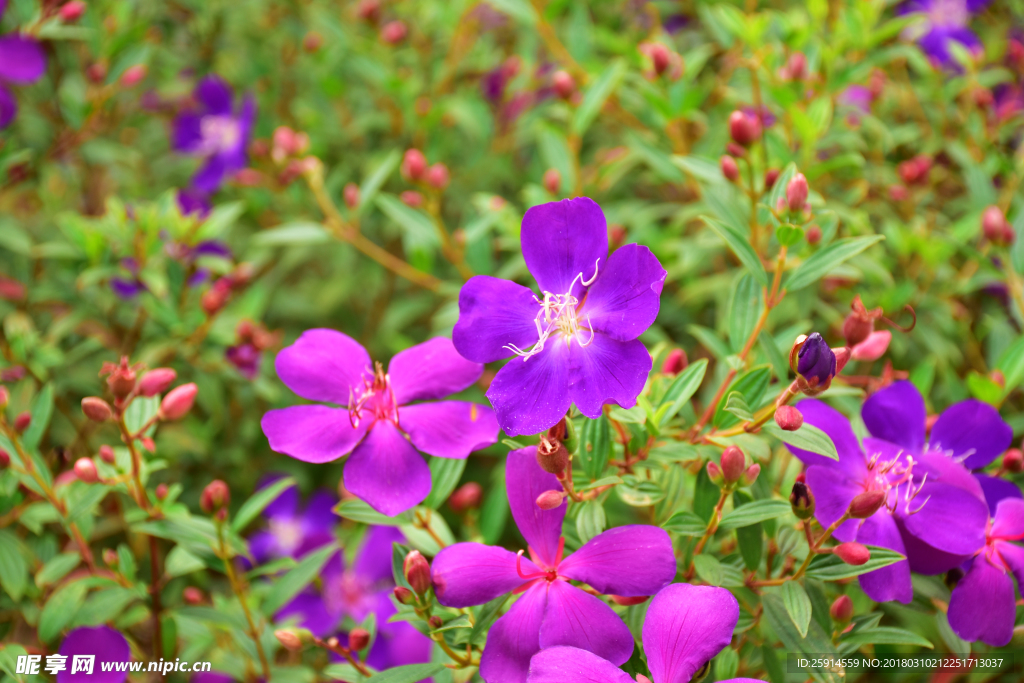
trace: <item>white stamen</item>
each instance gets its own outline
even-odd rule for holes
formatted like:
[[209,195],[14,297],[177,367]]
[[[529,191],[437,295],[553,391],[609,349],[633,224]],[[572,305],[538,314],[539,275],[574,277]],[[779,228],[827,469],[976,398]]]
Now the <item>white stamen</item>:
[[[574,338],[581,348],[585,348],[593,342],[595,334],[588,314],[586,321],[586,326],[582,325],[577,316],[577,307],[580,302],[572,293],[573,289],[578,280],[583,286],[590,286],[597,278],[600,258],[596,260],[594,275],[588,280],[580,273],[573,279],[567,292],[563,294],[544,293],[543,299],[534,297],[541,309],[535,318],[538,339],[529,349],[523,350],[513,343],[503,346],[525,361],[544,350],[546,341],[552,334],[561,333],[568,346]],[[584,329],[590,333],[589,338],[584,339]]]

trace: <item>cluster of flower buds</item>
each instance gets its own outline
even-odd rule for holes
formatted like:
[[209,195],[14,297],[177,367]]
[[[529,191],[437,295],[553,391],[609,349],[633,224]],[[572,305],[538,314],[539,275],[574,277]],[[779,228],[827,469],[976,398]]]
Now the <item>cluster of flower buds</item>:
[[663,76],[672,81],[677,81],[684,73],[684,62],[682,56],[661,42],[643,42],[638,47],[639,52],[644,56],[645,60],[644,76],[649,80],[654,80]]
[[445,164],[438,162],[429,166],[425,156],[419,149],[411,148],[405,152],[401,166],[401,173],[408,181],[423,185],[434,190],[444,190],[450,182],[450,172]]
[[288,160],[301,156],[309,149],[310,141],[308,134],[302,132],[298,132],[287,126],[279,126],[273,131],[271,142],[270,156],[275,163],[281,164]]
[[[144,373],[141,378],[137,376],[143,364],[130,365],[128,357],[122,357],[118,363],[105,362],[99,375],[107,375],[107,385],[114,398],[113,406],[100,397],[85,397],[81,403],[83,412],[90,420],[101,423],[117,418],[135,397],[154,397],[166,391],[177,377],[176,372],[170,368],[157,368]],[[159,419],[168,421],[181,419],[192,409],[198,388],[193,382],[176,387],[163,397],[158,412]],[[106,462],[113,463],[113,452],[107,445],[100,448],[100,456]],[[146,445],[152,451],[151,444]]]
[[228,302],[233,294],[248,285],[253,276],[253,267],[249,264],[243,263],[236,266],[234,270],[226,276],[219,278],[212,284],[211,288],[204,293],[201,299],[201,305],[204,311],[208,316],[212,316],[221,311]]
[[807,75],[807,60],[806,56],[803,52],[797,51],[791,54],[784,65],[779,69],[778,74],[780,80],[787,81],[801,81],[805,79]]
[[221,514],[226,508],[230,501],[230,490],[227,484],[222,480],[212,480],[203,490],[200,499],[200,507],[203,512],[207,514],[216,514],[222,518],[226,516]]
[[720,465],[710,460],[707,465],[707,471],[712,483],[727,490],[732,490],[740,486],[750,486],[755,482],[760,472],[760,465],[756,463],[747,466],[745,453],[738,447],[733,445],[727,447],[723,452],[720,459]]
[[815,498],[811,490],[804,480],[804,475],[800,474],[794,484],[790,496],[790,501],[793,513],[798,519],[807,520],[814,516],[816,508]]
[[903,183],[908,186],[923,185],[927,183],[929,173],[933,164],[932,157],[922,154],[914,157],[899,164],[897,168],[898,173]]
[[[829,346],[819,333],[815,332],[808,336],[804,335],[799,336],[791,349],[789,359],[791,368],[797,373],[797,385],[800,391],[810,396],[818,395],[828,389],[837,371],[837,355]],[[846,355],[844,362],[849,358],[849,351],[845,349]]]
[[998,206],[992,205],[986,208],[982,215],[981,222],[982,232],[986,240],[996,245],[1007,245],[1012,244],[1015,240],[1016,234],[1012,226],[1006,218],[1002,210]]

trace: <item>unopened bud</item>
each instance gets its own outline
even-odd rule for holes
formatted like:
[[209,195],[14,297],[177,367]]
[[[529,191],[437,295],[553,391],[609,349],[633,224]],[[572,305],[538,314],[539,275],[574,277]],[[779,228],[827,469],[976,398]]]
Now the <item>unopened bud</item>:
[[850,517],[857,519],[865,519],[871,517],[881,508],[885,501],[886,495],[884,491],[875,489],[857,495],[851,502],[848,509]]
[[408,32],[406,24],[398,19],[387,23],[382,28],[380,34],[381,39],[386,43],[392,45],[398,44],[404,40]]
[[80,0],[73,0],[64,4],[59,11],[59,17],[63,23],[73,23],[79,20],[84,14],[86,10],[86,3]]
[[646,43],[644,46],[644,52],[651,61],[652,67],[657,75],[663,75],[670,65],[671,56],[670,51],[664,44],[655,42],[653,43]]
[[790,211],[798,211],[802,210],[807,201],[809,189],[806,177],[801,173],[796,173],[789,181],[786,188],[786,198],[788,207]]
[[358,5],[356,10],[357,16],[361,19],[374,22],[379,18],[381,1],[379,0],[361,0]]
[[396,586],[393,590],[393,594],[400,604],[407,605],[412,605],[415,601],[415,597],[412,591],[402,586]]
[[545,189],[551,194],[558,194],[561,184],[561,176],[559,171],[554,168],[550,168],[544,173],[542,182]]
[[442,627],[445,624],[442,618],[436,615],[429,617],[428,622],[430,628],[435,630]]
[[609,595],[609,596],[615,604],[623,606],[629,606],[641,604],[649,599],[650,596],[629,596]]
[[558,96],[563,99],[569,99],[575,93],[576,85],[572,76],[567,72],[563,70],[558,70],[552,76],[552,86]]
[[799,480],[794,483],[790,498],[792,509],[794,514],[798,519],[805,520],[810,519],[814,514],[816,506],[814,495],[805,482]]
[[845,595],[841,595],[835,599],[830,608],[830,614],[833,620],[840,624],[846,624],[852,619],[853,613],[853,603],[849,596]]
[[847,564],[854,566],[860,566],[868,562],[870,558],[870,551],[865,545],[855,542],[848,542],[838,545],[833,549],[833,553]]
[[667,376],[675,376],[682,372],[688,365],[687,355],[683,349],[678,348],[670,351],[662,365],[662,373]]
[[423,196],[419,192],[411,190],[403,191],[400,195],[400,200],[405,204],[413,208],[419,208],[423,203]]
[[176,371],[170,368],[157,368],[146,373],[139,382],[138,388],[139,394],[145,397],[151,397],[166,391],[177,377]]
[[782,429],[786,431],[796,431],[803,425],[803,418],[802,414],[797,408],[787,405],[777,407],[774,417],[776,424]]
[[343,192],[343,198],[346,205],[349,209],[353,209],[357,208],[360,202],[360,188],[354,183],[349,183],[345,185]]
[[117,552],[111,548],[105,548],[102,553],[102,558],[104,562],[108,567],[115,568],[118,564],[119,560]]
[[172,421],[181,419],[192,409],[198,390],[196,383],[190,383],[173,388],[162,400],[159,410],[160,418],[167,421]]
[[431,586],[431,580],[430,565],[424,556],[417,550],[412,550],[406,556],[404,560],[403,567],[404,576],[415,593],[422,595],[428,592]]
[[627,235],[626,228],[620,224],[609,224],[609,243],[613,248],[617,248],[623,244]]
[[102,461],[108,464],[114,464],[116,461],[116,456],[113,448],[108,445],[102,445],[97,452]]
[[11,460],[10,455],[6,450],[0,448],[0,467],[5,467],[9,466]]
[[990,205],[984,211],[982,215],[982,230],[985,238],[992,242],[999,243],[1003,241],[1004,231],[1006,220],[1002,210],[998,206]]
[[99,481],[99,478],[96,466],[92,459],[86,457],[82,457],[75,462],[74,469],[75,474],[79,480],[85,483],[95,483]]
[[808,243],[813,246],[819,243],[822,237],[822,232],[820,226],[813,224],[806,228],[805,233],[805,237]]
[[107,381],[108,387],[113,395],[118,399],[122,399],[126,397],[135,389],[136,383],[136,372],[129,364],[128,357],[122,357],[117,365],[105,366],[114,368],[110,372]]
[[129,88],[133,87],[143,80],[147,73],[147,67],[143,64],[138,64],[130,67],[124,71],[120,79],[120,82],[123,87]]
[[448,504],[452,511],[457,514],[461,514],[469,510],[479,507],[482,499],[482,487],[477,482],[468,482],[456,490],[448,499]]
[[8,389],[4,386],[0,386],[0,408],[6,407],[9,401],[9,393]]
[[717,463],[713,461],[709,461],[706,468],[708,476],[713,484],[720,486],[724,483],[724,476],[722,470]]
[[82,400],[82,409],[87,418],[95,422],[105,422],[111,419],[113,415],[112,407],[100,397],[87,397]]
[[550,440],[545,437],[542,437],[537,447],[536,454],[537,462],[544,471],[558,475],[565,471],[569,461],[569,454],[564,444],[557,440]]
[[733,141],[742,146],[747,147],[759,139],[761,135],[761,124],[757,117],[748,114],[739,110],[731,112],[729,119],[729,127],[730,135]]
[[1012,448],[1007,450],[1002,459],[1002,466],[1005,470],[1016,473],[1024,470],[1024,452],[1016,448]]
[[206,486],[202,492],[200,500],[200,506],[203,512],[209,514],[213,512],[217,512],[224,508],[230,501],[230,491],[227,485],[224,481],[218,479],[212,481]]
[[162,501],[166,499],[169,491],[167,484],[162,483],[156,486],[155,493],[157,500]]
[[744,471],[742,478],[742,482],[744,486],[751,486],[756,480],[761,470],[761,465],[754,463]]
[[17,433],[22,433],[31,425],[32,417],[28,410],[17,415],[14,421],[14,428]]
[[743,474],[746,468],[745,456],[743,452],[739,447],[733,445],[727,447],[723,452],[720,461],[720,465],[725,482],[732,483],[739,481]]
[[275,630],[274,634],[283,647],[291,651],[300,651],[302,648],[302,642],[300,637],[295,631],[288,629]]
[[652,683],[651,679],[642,674],[637,673],[636,676],[636,683]]
[[313,53],[317,52],[323,44],[323,37],[318,33],[314,31],[310,31],[304,36],[303,43],[303,47],[306,52]]
[[421,151],[414,148],[406,150],[401,166],[401,172],[404,177],[410,180],[419,180],[425,172],[427,168],[427,162],[425,157]]
[[357,652],[366,648],[369,644],[370,640],[370,633],[364,629],[356,627],[349,632],[349,637],[348,646],[351,651]]
[[724,177],[731,182],[736,182],[739,178],[739,169],[736,161],[731,155],[723,155],[720,159],[720,168]]
[[727,153],[735,158],[747,158],[747,150],[742,146],[734,142],[727,142],[726,149]]
[[766,191],[771,190],[774,185],[777,181],[780,174],[780,170],[773,168],[767,170],[765,174],[764,183]]
[[803,80],[806,74],[807,60],[805,54],[799,51],[791,54],[785,66],[785,76],[792,80]]
[[450,183],[450,174],[446,165],[442,163],[436,163],[428,168],[425,174],[425,180],[427,184],[436,189],[444,189]]
[[561,491],[555,490],[549,490],[542,493],[537,497],[536,502],[537,506],[543,510],[551,510],[559,507],[562,503],[565,494]]

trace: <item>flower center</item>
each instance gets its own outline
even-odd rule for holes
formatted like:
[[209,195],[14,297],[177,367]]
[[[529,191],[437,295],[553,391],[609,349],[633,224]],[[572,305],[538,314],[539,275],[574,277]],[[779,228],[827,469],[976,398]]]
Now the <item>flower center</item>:
[[527,350],[523,350],[512,344],[503,346],[525,361],[544,350],[547,339],[553,335],[561,335],[568,347],[574,338],[582,349],[588,346],[593,342],[594,334],[588,315],[585,326],[578,317],[579,308],[581,303],[572,293],[578,280],[585,288],[595,281],[598,274],[598,258],[593,275],[589,280],[585,280],[582,272],[576,276],[565,294],[555,294],[545,291],[542,299],[534,297],[541,308],[534,319],[539,339]]
[[361,384],[350,387],[349,408],[350,422],[354,428],[358,427],[365,414],[375,420],[387,420],[397,425],[398,421],[397,403],[392,390],[389,375],[385,373],[383,367],[380,363],[376,363],[374,374],[370,378],[363,374]]
[[271,519],[269,523],[270,530],[284,554],[290,555],[298,548],[302,541],[303,535],[301,525],[299,521],[291,518],[283,519]]
[[969,18],[966,2],[962,0],[931,0],[927,13],[930,24],[937,27],[953,27],[966,26]]
[[[550,583],[561,578],[558,574],[558,566],[563,558],[565,537],[560,537],[557,551],[553,566],[545,568],[542,567],[541,571],[528,574],[524,573],[521,565],[521,561],[524,551],[520,550],[517,554],[517,559],[516,566],[518,575],[529,583],[519,588],[525,589],[526,586],[531,585],[538,580],[543,580]],[[532,560],[535,565],[542,566],[542,563],[532,547],[528,549]]]
[[241,131],[238,122],[229,115],[211,115],[202,117],[200,121],[200,131],[202,139],[201,152],[206,155],[229,151],[236,148],[241,139]]
[[912,510],[910,505],[920,494],[927,480],[927,472],[919,483],[915,485],[913,470],[916,463],[913,457],[900,451],[897,455],[887,460],[882,458],[882,453],[877,453],[868,460],[867,490],[880,490],[886,492],[885,507],[894,514],[899,505],[901,496],[900,489],[901,485],[906,485],[903,493],[904,511],[908,515],[918,513],[928,501],[928,497]]

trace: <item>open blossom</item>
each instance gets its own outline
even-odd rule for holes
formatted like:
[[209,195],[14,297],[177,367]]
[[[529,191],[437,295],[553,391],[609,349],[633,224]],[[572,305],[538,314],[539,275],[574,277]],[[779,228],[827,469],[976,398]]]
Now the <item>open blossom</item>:
[[[33,83],[42,77],[46,69],[46,56],[40,43],[32,37],[15,33],[0,36],[0,129],[4,128],[12,122],[17,112],[17,103],[8,85],[24,85]],[[6,0],[1,0],[0,5],[0,18],[2,18],[6,7]]]
[[[730,644],[739,616],[738,602],[728,590],[716,587],[673,584],[664,588],[655,596],[647,610],[642,632],[642,641],[652,683],[687,683],[719,653]],[[544,649],[532,658],[527,683],[634,683],[631,677],[611,662],[585,650],[574,647],[559,646]],[[731,678],[721,683],[758,683],[755,679]]]
[[953,67],[956,63],[950,51],[951,42],[958,43],[973,53],[980,53],[982,49],[981,42],[968,26],[971,14],[983,10],[990,0],[910,0],[899,7],[899,14],[921,13],[925,16],[922,23],[910,27],[903,32],[905,38],[917,41],[922,50],[938,65],[944,67]]
[[[963,465],[941,452],[935,439],[944,438],[945,447],[956,453],[977,425],[937,423],[932,432],[933,444],[926,446],[924,439],[925,403],[911,383],[902,380],[876,393],[864,405],[861,416],[872,437],[863,439],[863,448],[843,414],[817,400],[805,400],[797,404],[805,422],[825,431],[836,445],[838,461],[787,444],[791,451],[807,465],[806,482],[816,498],[815,516],[821,525],[827,527],[843,517],[855,497],[871,490],[884,493],[882,507],[865,519],[848,519],[833,534],[838,541],[880,546],[902,553],[909,559],[861,575],[858,580],[868,596],[877,601],[897,600],[908,604],[913,597],[910,570],[933,574],[944,572],[966,560],[983,542],[988,511],[978,484]],[[986,435],[978,434],[975,439],[983,451],[987,450]]]
[[[257,562],[263,563],[274,557],[288,557],[299,558],[313,550],[336,541],[333,530],[339,520],[332,510],[337,502],[336,494],[328,490],[320,490],[314,493],[306,505],[300,508],[300,495],[297,487],[293,485],[287,488],[265,508],[263,516],[267,521],[267,528],[253,534],[249,540],[250,551]],[[260,488],[270,485],[279,476],[272,476],[265,479]]]
[[586,197],[534,206],[524,216],[521,233],[522,249],[527,266],[539,284],[542,296],[517,283],[483,275],[472,277],[462,288],[459,299],[460,316],[452,334],[456,349],[466,358],[482,364],[514,356],[495,376],[487,393],[503,430],[510,435],[535,434],[551,427],[563,417],[573,402],[586,417],[598,418],[604,404],[614,403],[625,408],[633,407],[652,367],[652,359],[638,337],[655,321],[666,272],[648,248],[633,244],[620,247],[609,258],[607,224],[599,205]]
[[[56,677],[57,683],[125,683],[128,672],[104,671],[102,664],[114,662],[126,662],[132,659],[128,642],[122,634],[110,627],[102,625],[95,627],[81,627],[70,631],[64,639],[59,650],[60,655],[67,657],[65,670],[58,672]],[[71,673],[71,664],[75,655],[95,655],[93,670],[89,673],[81,672]]]
[[380,363],[373,365],[365,349],[345,334],[327,328],[305,331],[296,342],[279,353],[274,366],[285,384],[302,398],[345,406],[304,405],[269,411],[260,422],[272,449],[309,463],[325,463],[351,453],[343,472],[345,488],[383,514],[393,517],[424,500],[431,490],[431,471],[418,451],[437,457],[460,459],[497,441],[498,425],[490,408],[466,401],[412,402],[438,399],[466,389],[480,377],[483,367],[460,356],[449,339],[438,337],[400,352],[391,361],[386,372]]
[[[180,113],[174,121],[173,147],[180,152],[201,157],[206,162],[191,181],[190,196],[198,197],[216,191],[224,180],[247,165],[247,147],[255,117],[255,101],[251,98],[246,98],[237,113],[233,107],[233,93],[229,85],[217,76],[210,75],[200,81],[195,88],[193,95],[198,105],[197,109]],[[192,204],[182,203],[182,208],[190,213]]]
[[529,559],[501,548],[474,543],[460,543],[446,547],[433,559],[432,574],[437,600],[442,605],[459,608],[482,604],[510,591],[521,596],[492,627],[480,663],[480,676],[489,683],[525,683],[530,658],[542,648],[566,645],[587,649],[619,666],[628,659],[633,651],[633,639],[626,625],[602,600],[570,584],[569,580],[584,582],[600,593],[627,596],[647,596],[655,593],[672,580],[677,572],[671,541],[665,530],[652,526],[632,525],[613,528],[593,538],[575,552],[565,556],[561,528],[568,503],[543,511],[536,502],[541,493],[560,487],[555,476],[542,470],[536,459],[536,446],[510,452],[506,464],[506,485],[512,516],[528,544]]
[[1012,638],[1016,616],[1016,601],[1012,575],[1016,577],[1019,585],[1024,587],[1024,547],[1014,542],[1024,540],[1024,499],[1008,498],[999,502],[986,530],[984,542],[967,564],[966,572],[953,590],[948,609],[949,624],[957,635],[968,641],[980,640],[990,645],[1001,647],[1007,645]]

